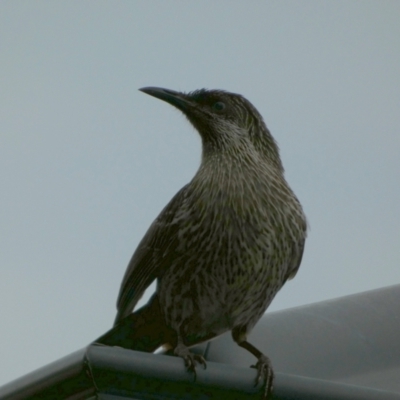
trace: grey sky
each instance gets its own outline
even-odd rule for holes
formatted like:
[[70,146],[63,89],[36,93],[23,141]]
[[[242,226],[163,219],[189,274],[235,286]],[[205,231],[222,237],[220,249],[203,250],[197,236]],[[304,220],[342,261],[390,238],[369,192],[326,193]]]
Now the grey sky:
[[0,304],[1,335],[0,348],[0,385],[86,345],[110,327],[115,315],[115,302],[124,270],[135,248],[148,226],[179,188],[191,179],[199,164],[201,147],[198,135],[177,110],[136,90],[146,85],[188,91],[204,87],[225,89],[243,94],[258,108],[279,144],[287,178],[303,204],[311,227],[302,266],[296,279],[286,284],[269,310],[277,310],[398,283],[400,279],[400,189],[399,185],[400,121],[400,2],[396,1],[164,1],[31,1],[0,1],[0,172],[1,194],[0,221]]

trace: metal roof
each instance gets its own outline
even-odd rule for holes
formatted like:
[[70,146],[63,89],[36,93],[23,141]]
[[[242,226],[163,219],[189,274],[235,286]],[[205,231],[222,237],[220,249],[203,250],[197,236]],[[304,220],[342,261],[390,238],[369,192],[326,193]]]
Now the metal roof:
[[[258,324],[249,339],[271,358],[275,372],[274,399],[289,400],[299,399],[350,400],[400,400],[400,317],[399,313],[400,297],[400,285],[389,287],[277,312],[266,314]],[[248,367],[255,362],[253,357],[233,343],[229,335],[224,335],[206,345],[198,346],[193,350],[203,353],[208,361],[206,370],[198,368],[196,381],[191,373],[187,372],[181,359],[159,354],[142,353],[120,348],[93,344],[12,382],[0,388],[0,399],[71,399],[101,399],[105,400],[138,399],[259,399],[262,387],[253,385],[257,371]]]

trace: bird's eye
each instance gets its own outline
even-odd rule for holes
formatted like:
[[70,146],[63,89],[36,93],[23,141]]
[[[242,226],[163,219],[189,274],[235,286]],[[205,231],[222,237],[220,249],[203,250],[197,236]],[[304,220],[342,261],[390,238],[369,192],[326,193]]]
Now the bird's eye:
[[217,101],[219,102],[214,103],[212,106],[213,109],[217,111],[221,111],[225,109],[225,103],[221,102]]

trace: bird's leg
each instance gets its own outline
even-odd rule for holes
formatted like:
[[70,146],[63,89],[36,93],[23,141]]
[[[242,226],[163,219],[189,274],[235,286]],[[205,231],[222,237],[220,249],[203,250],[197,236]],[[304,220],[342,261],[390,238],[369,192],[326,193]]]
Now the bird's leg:
[[185,365],[189,371],[193,372],[195,381],[197,377],[196,370],[196,364],[197,362],[204,366],[204,370],[206,367],[206,362],[203,356],[199,354],[195,354],[190,352],[189,348],[184,344],[182,338],[178,335],[177,343],[173,350],[174,355],[178,356],[184,359]]
[[258,360],[256,364],[250,367],[258,369],[258,373],[255,384],[257,385],[260,381],[262,376],[266,382],[269,382],[269,384],[272,388],[273,375],[273,371],[271,363],[268,357],[264,354],[260,352],[260,351],[247,341],[245,341],[237,344],[247,350],[255,356]]
[[263,399],[269,399],[272,394],[274,375],[271,362],[269,358],[250,343],[247,340],[245,333],[242,331],[238,331],[232,330],[232,336],[236,343],[241,347],[245,349],[255,356],[258,360],[256,364],[251,366],[252,368],[256,368],[258,372],[255,382],[255,386],[257,386],[262,378],[263,378],[265,385],[264,394]]

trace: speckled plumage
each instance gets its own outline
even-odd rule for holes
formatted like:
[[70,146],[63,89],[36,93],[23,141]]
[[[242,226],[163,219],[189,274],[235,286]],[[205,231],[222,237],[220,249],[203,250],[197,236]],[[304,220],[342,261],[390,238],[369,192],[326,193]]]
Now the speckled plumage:
[[[151,302],[159,307],[159,318],[166,332],[158,345],[169,344],[177,354],[183,357],[190,368],[194,369],[195,361],[204,362],[188,353],[187,347],[229,331],[237,343],[251,352],[258,358],[259,376],[272,380],[268,358],[247,342],[247,335],[258,321],[284,283],[296,274],[300,264],[306,236],[306,221],[301,205],[286,182],[278,148],[258,111],[242,96],[222,91],[201,90],[186,94],[158,88],[143,88],[144,92],[168,102],[182,111],[201,135],[203,148],[201,165],[191,182],[181,189],[164,209],[149,229],[132,258],[123,280],[117,306],[116,327],[131,314],[143,292],[153,280],[157,278],[157,291]],[[266,397],[271,389],[272,381],[267,383]],[[146,350],[155,350],[150,346]]]

